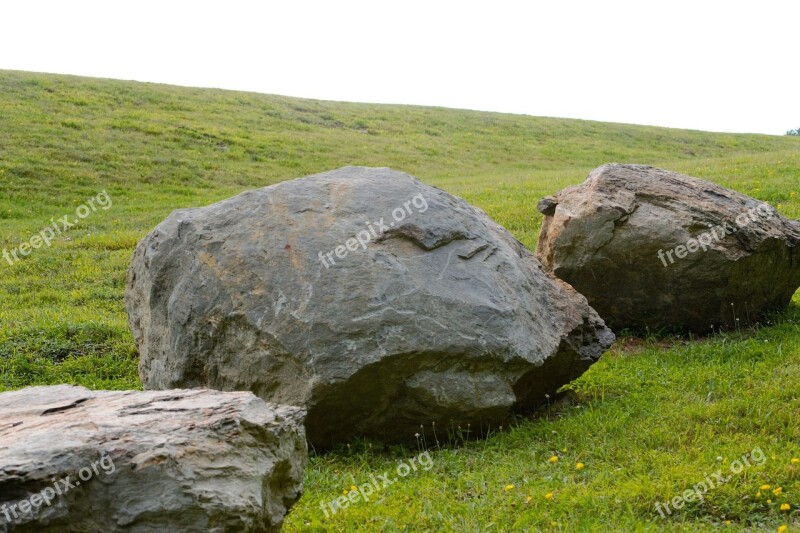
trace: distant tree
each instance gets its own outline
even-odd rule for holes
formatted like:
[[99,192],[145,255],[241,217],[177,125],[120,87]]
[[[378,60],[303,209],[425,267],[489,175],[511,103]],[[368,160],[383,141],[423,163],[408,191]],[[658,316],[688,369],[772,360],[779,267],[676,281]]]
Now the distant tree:
[[793,136],[800,136],[800,128],[798,128],[796,129],[790,130],[786,132],[786,135]]

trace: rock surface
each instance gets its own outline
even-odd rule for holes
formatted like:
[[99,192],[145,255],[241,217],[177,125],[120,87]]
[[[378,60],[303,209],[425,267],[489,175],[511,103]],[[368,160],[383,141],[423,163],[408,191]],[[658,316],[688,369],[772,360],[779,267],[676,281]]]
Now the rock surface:
[[708,333],[717,328],[742,326],[760,319],[767,311],[785,308],[800,284],[800,223],[782,217],[768,204],[707,181],[647,166],[611,164],[596,168],[581,185],[568,188],[539,202],[539,210],[545,215],[536,253],[546,268],[581,292],[612,328],[664,330],[685,330]]
[[306,431],[311,444],[323,449],[360,435],[388,441],[413,440],[421,425],[436,423],[442,432],[471,423],[471,431],[501,424],[513,410],[530,410],[587,369],[615,339],[579,293],[543,271],[536,258],[500,226],[466,202],[403,173],[384,168],[348,167],[247,192],[205,208],[177,210],[138,244],[129,273],[126,305],[140,359],[140,375],[146,389],[204,386],[225,390],[251,390],[264,399],[307,408]]
[[62,385],[30,388],[0,394],[0,531],[57,533],[95,531],[153,532],[160,531],[261,532],[278,531],[287,510],[300,497],[306,456],[306,445],[302,425],[302,410],[285,406],[271,406],[247,392],[227,393],[206,390],[134,391],[91,391],[82,387]]

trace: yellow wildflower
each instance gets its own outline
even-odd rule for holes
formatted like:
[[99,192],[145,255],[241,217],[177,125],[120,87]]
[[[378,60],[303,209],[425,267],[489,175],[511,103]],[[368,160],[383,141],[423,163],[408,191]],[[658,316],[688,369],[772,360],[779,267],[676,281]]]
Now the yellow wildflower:
[[800,463],[800,458],[792,458],[789,463],[796,464]]
[[768,490],[772,487],[769,485],[765,484],[760,487],[761,490],[764,491]]
[[548,462],[553,463],[554,463],[558,462],[559,458],[558,457],[554,455],[555,456],[550,457],[548,461]]
[[504,488],[505,491],[507,492],[515,488],[513,484],[507,484]]
[[527,504],[531,502],[532,498],[531,496],[527,496],[525,500],[526,505]]
[[775,496],[777,496],[781,494],[782,492],[782,487],[777,487],[772,491]]
[[584,463],[580,462],[579,461],[576,465],[576,470],[580,470],[584,468],[585,467]]
[[549,492],[545,494],[544,497],[546,500],[552,500],[553,496],[554,496],[552,492]]
[[788,527],[785,525],[780,525],[777,531],[779,533],[785,533],[788,531]]
[[782,511],[789,511],[791,508],[790,504],[786,503],[782,503],[784,504],[781,504],[780,509]]

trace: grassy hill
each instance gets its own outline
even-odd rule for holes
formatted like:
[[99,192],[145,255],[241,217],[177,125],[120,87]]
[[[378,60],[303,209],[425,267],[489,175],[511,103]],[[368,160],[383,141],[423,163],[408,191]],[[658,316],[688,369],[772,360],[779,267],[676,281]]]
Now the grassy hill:
[[[77,383],[96,388],[139,388],[135,354],[123,307],[126,268],[136,242],[175,208],[205,205],[242,191],[345,165],[391,166],[415,175],[479,206],[533,249],[541,219],[534,206],[540,197],[581,181],[592,168],[607,162],[652,164],[706,178],[771,203],[787,216],[800,217],[800,138],[715,133],[422,107],[337,103],[246,93],[6,71],[0,73],[0,250],[16,248],[32,236],[105,190],[114,205],[97,211],[12,266],[0,258],[0,391],[36,384]],[[800,409],[800,307],[797,303],[762,327],[702,339],[668,338],[624,339],[572,387],[571,401],[545,408],[535,420],[522,420],[482,441],[461,443],[440,429],[435,436],[424,420],[425,448],[431,450],[432,468],[414,472],[374,496],[328,518],[319,505],[417,455],[421,450],[385,449],[359,442],[328,455],[312,457],[306,478],[306,494],[287,520],[286,530],[487,531],[683,531],[776,529],[781,523],[800,528],[800,460]],[[663,519],[654,503],[668,501],[757,448],[765,458]]]

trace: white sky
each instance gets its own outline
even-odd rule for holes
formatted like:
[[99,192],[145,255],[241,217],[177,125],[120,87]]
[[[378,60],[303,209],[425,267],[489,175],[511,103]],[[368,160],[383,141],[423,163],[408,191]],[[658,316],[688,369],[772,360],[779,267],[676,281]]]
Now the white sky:
[[268,1],[180,2],[140,0],[68,1],[6,0],[0,4],[0,69],[51,72],[232,89],[332,100],[416,104],[724,131],[781,134],[800,125],[800,1],[561,1],[420,2],[416,1]]

